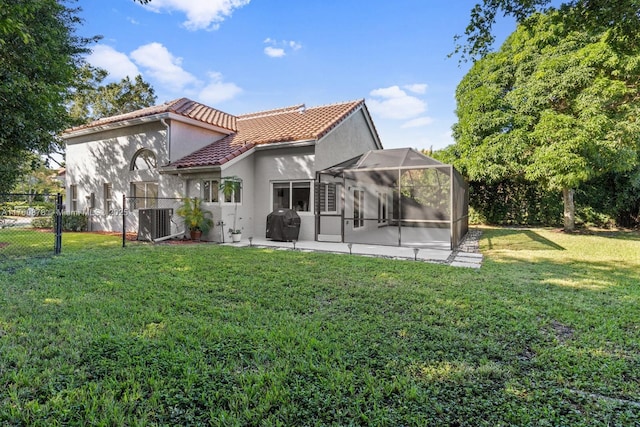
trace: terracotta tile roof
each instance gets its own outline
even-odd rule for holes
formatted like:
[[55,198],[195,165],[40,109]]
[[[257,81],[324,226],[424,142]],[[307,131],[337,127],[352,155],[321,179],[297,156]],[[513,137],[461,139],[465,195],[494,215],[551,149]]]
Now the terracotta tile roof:
[[170,167],[182,168],[221,165],[243,153],[257,145],[282,142],[293,142],[320,139],[364,104],[364,100],[346,102],[322,106],[306,108],[300,105],[237,116],[237,132],[213,143],[172,163]]
[[219,127],[233,131],[237,131],[237,117],[186,98],[180,98],[160,105],[145,108],[128,113],[104,118],[87,124],[66,130],[65,133],[81,130],[134,119],[151,116],[164,113],[172,113],[186,117]]

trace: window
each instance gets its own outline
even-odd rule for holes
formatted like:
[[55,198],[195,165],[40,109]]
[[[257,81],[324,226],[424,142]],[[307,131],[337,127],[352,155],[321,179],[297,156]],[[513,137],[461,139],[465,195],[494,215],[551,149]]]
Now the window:
[[105,211],[104,213],[109,215],[113,213],[114,204],[112,188],[112,184],[110,183],[105,183],[104,186],[104,207]]
[[218,202],[219,186],[218,181],[214,180],[204,180],[202,183],[202,200],[205,202]]
[[336,193],[336,183],[319,183],[319,196],[320,212],[329,212],[333,213],[337,212]]
[[378,223],[386,223],[388,218],[388,198],[386,193],[378,193]]
[[[236,178],[237,179],[225,180],[223,181],[222,186],[223,199],[224,203],[242,203],[242,181]],[[234,188],[229,192],[224,191],[224,187],[228,185]]]
[[364,190],[354,189],[353,194],[354,195],[353,202],[353,209],[354,215],[353,228],[361,228],[364,224]]
[[157,169],[157,162],[155,154],[151,151],[147,149],[140,149],[134,156],[131,166],[131,170],[140,170]]
[[273,210],[284,208],[294,209],[299,212],[309,212],[311,209],[310,203],[311,189],[311,184],[308,180],[301,182],[279,182],[273,183],[273,189],[272,193],[273,197]]
[[157,207],[158,188],[158,184],[154,182],[138,182],[131,184],[131,192],[134,198],[133,209],[150,208]]
[[73,184],[69,187],[70,208],[71,212],[77,212],[78,210],[78,196],[77,185]]

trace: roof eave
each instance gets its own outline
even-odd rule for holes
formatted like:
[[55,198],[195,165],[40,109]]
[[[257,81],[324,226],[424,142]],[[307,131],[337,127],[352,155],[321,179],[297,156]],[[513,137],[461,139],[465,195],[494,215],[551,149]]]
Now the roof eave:
[[167,112],[162,112],[164,113],[155,114],[148,116],[139,117],[131,119],[114,122],[106,123],[103,125],[96,125],[88,127],[83,127],[79,129],[72,129],[65,131],[61,134],[62,139],[65,140],[73,138],[120,128],[138,125],[158,121],[169,118],[170,114]]
[[258,144],[255,145],[255,149],[260,150],[265,150],[282,148],[295,147],[311,146],[316,145],[318,139],[304,139],[306,140],[292,141],[278,142]]
[[118,121],[104,124],[81,128],[76,130],[72,129],[68,131],[63,132],[61,136],[64,141],[71,138],[93,134],[115,129],[133,126],[167,119],[206,129],[227,135],[234,133],[234,130],[229,129],[207,123],[178,114],[171,112],[164,112],[156,114]]

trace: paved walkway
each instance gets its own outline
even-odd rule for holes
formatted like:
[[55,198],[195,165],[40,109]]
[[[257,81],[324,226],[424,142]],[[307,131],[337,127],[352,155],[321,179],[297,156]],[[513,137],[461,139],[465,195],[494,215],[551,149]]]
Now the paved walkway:
[[418,248],[390,246],[308,241],[285,242],[254,238],[250,244],[247,238],[238,243],[227,243],[223,245],[239,247],[248,247],[275,248],[279,250],[297,250],[305,252],[324,252],[388,258],[393,259],[412,260],[450,265],[455,267],[480,268],[484,256],[479,253],[477,242],[481,234],[478,230],[470,230],[467,236],[460,246],[454,251],[442,248]]

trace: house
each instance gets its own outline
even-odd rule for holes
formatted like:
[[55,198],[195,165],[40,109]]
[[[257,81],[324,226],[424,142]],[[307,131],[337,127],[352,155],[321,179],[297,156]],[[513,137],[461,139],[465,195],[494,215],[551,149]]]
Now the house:
[[[316,182],[316,173],[369,151],[382,149],[382,144],[363,100],[307,108],[301,105],[235,116],[182,97],[161,105],[103,119],[65,131],[62,136],[66,144],[66,206],[69,211],[82,211],[91,213],[90,229],[122,231],[124,210],[128,231],[137,231],[141,213],[147,209],[169,208],[174,213],[176,200],[183,197],[201,197],[204,207],[213,213],[215,226],[204,238],[211,241],[223,241],[234,220],[245,236],[265,237],[267,214],[279,208],[293,208],[301,217],[300,240],[316,239],[316,212],[337,212],[340,201],[335,186]],[[225,195],[219,191],[219,185],[230,177],[240,178],[242,185],[237,194]],[[185,227],[171,214],[170,233],[183,232]]]

